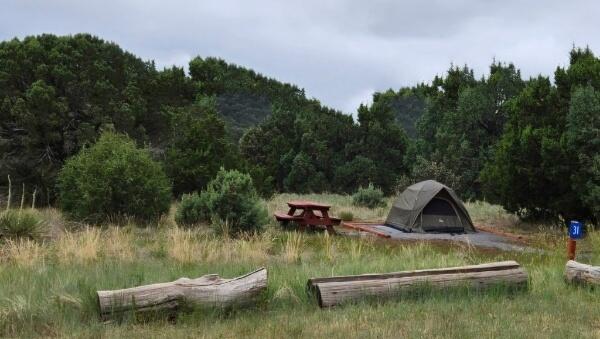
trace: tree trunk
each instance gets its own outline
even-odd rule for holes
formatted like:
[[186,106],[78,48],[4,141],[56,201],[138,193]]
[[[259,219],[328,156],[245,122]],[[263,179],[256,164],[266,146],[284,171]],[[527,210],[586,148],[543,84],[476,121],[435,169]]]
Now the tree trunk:
[[565,277],[568,282],[573,283],[585,283],[589,284],[600,285],[600,266],[593,266],[576,262],[577,261],[569,260],[566,265],[565,273]]
[[354,276],[345,276],[326,278],[314,278],[309,280],[308,285],[309,289],[315,291],[320,307],[329,307],[370,296],[382,298],[388,298],[412,290],[416,290],[423,287],[430,287],[440,289],[463,286],[471,288],[482,289],[500,286],[516,288],[523,288],[527,286],[528,277],[526,271],[515,261],[500,262],[478,265],[448,268],[398,272],[385,274],[370,274]]
[[224,279],[215,274],[206,275],[195,279],[181,278],[172,282],[154,284],[125,289],[108,291],[97,291],[101,317],[107,318],[113,315],[132,310],[138,311],[161,310],[168,310],[177,309],[182,303],[208,306],[225,307],[233,305],[249,303],[267,287],[267,271],[265,267],[245,275],[231,279]]

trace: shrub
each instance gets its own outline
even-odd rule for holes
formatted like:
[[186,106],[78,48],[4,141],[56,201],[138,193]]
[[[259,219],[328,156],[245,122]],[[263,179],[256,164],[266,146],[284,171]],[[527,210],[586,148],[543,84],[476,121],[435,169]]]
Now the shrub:
[[92,222],[100,222],[115,217],[128,216],[144,220],[153,219],[168,211],[170,205],[171,191],[170,183],[159,164],[151,159],[150,153],[145,149],[138,149],[134,142],[126,136],[113,133],[104,133],[92,147],[83,149],[75,156],[67,160],[59,175],[58,184],[61,209],[70,217],[74,219]]
[[343,221],[352,221],[353,219],[353,213],[349,211],[341,211],[339,214],[340,219]]
[[378,188],[375,188],[371,183],[365,188],[361,187],[353,196],[353,205],[358,206],[370,208],[374,208],[381,207],[385,205],[383,191]]
[[183,198],[176,214],[176,222],[184,224],[212,221],[214,225],[226,223],[228,231],[235,234],[260,230],[268,221],[266,208],[260,201],[249,175],[241,173],[235,170],[227,171],[222,168],[208,185],[206,190],[198,194],[187,195]]
[[178,224],[186,225],[190,225],[198,222],[210,220],[211,216],[207,198],[210,195],[204,194],[199,194],[195,192],[190,194],[184,194],[180,204],[176,212],[175,219]]
[[44,236],[45,232],[43,220],[37,215],[31,211],[25,210],[11,210],[13,209],[0,212],[0,238],[11,239],[11,240],[22,239],[38,240]]

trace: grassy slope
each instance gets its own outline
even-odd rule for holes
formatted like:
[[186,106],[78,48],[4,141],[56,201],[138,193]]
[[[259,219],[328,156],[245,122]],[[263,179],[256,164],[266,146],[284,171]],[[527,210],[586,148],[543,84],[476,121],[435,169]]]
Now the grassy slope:
[[[368,337],[550,337],[600,337],[600,312],[599,291],[568,286],[563,282],[564,256],[564,238],[556,230],[536,237],[538,244],[548,249],[545,255],[484,251],[466,247],[432,245],[423,243],[396,243],[370,238],[332,237],[325,234],[302,234],[280,231],[274,224],[262,235],[241,240],[216,238],[205,230],[185,231],[175,228],[171,219],[165,218],[157,227],[142,229],[132,225],[119,230],[113,227],[66,232],[42,245],[31,243],[3,244],[0,266],[0,336],[54,335],[58,336],[187,337]],[[435,294],[395,301],[349,305],[322,311],[305,291],[306,280],[310,277],[460,265],[514,259],[525,265],[530,274],[531,284],[528,292],[511,295],[494,294]],[[98,289],[112,289],[214,273],[230,277],[250,271],[260,266],[269,268],[269,291],[255,308],[226,311],[198,310],[181,313],[174,322],[160,317],[151,321],[131,318],[119,323],[103,324],[97,319],[94,292]],[[477,222],[514,227],[515,219],[496,207],[483,204],[468,204]],[[385,216],[386,208],[373,211],[351,207],[349,197],[329,195],[303,196],[336,205],[334,212],[346,210],[363,219],[377,219]],[[600,234],[590,234],[586,247],[596,249],[587,260],[600,263]],[[269,201],[269,210],[283,209],[286,201],[298,196],[282,195]],[[60,216],[54,211],[44,211],[54,225],[60,224]]]

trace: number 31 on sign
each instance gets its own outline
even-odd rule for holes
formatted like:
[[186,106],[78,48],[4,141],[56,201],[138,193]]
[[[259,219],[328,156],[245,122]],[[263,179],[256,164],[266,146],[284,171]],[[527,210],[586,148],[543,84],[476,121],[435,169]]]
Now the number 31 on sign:
[[582,239],[584,235],[584,224],[578,221],[572,220],[569,225],[569,237],[574,240],[578,239]]

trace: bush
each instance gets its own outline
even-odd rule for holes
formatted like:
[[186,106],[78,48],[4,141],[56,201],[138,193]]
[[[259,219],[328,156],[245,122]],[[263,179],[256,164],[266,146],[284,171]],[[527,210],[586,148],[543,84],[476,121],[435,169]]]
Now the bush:
[[339,214],[340,219],[343,221],[352,221],[353,219],[353,213],[349,211],[341,211]]
[[25,210],[8,210],[0,213],[0,238],[13,240],[18,239],[23,239],[38,240],[43,237],[45,233],[43,220],[33,212]]
[[92,222],[100,222],[115,217],[129,216],[137,219],[146,220],[158,218],[162,214],[169,210],[171,195],[171,186],[160,165],[151,159],[150,153],[145,149],[138,149],[134,142],[126,136],[112,133],[104,133],[93,147],[83,149],[75,156],[67,160],[59,175],[58,182],[60,205],[63,211],[70,217],[74,219]]
[[374,208],[381,207],[385,205],[384,199],[384,195],[383,191],[378,188],[376,188],[370,183],[367,188],[361,187],[353,196],[353,205],[358,206],[370,208]]
[[258,231],[268,222],[267,210],[260,201],[249,174],[243,174],[235,170],[228,171],[221,169],[213,180],[208,184],[207,189],[199,194],[196,193],[184,196],[176,214],[176,222],[186,225],[211,221],[216,225],[225,223],[229,232],[236,234],[247,232]]
[[196,192],[189,194],[184,194],[180,204],[176,212],[175,219],[178,224],[189,225],[204,221],[209,221],[211,217],[208,199],[209,195],[205,194],[199,194]]

